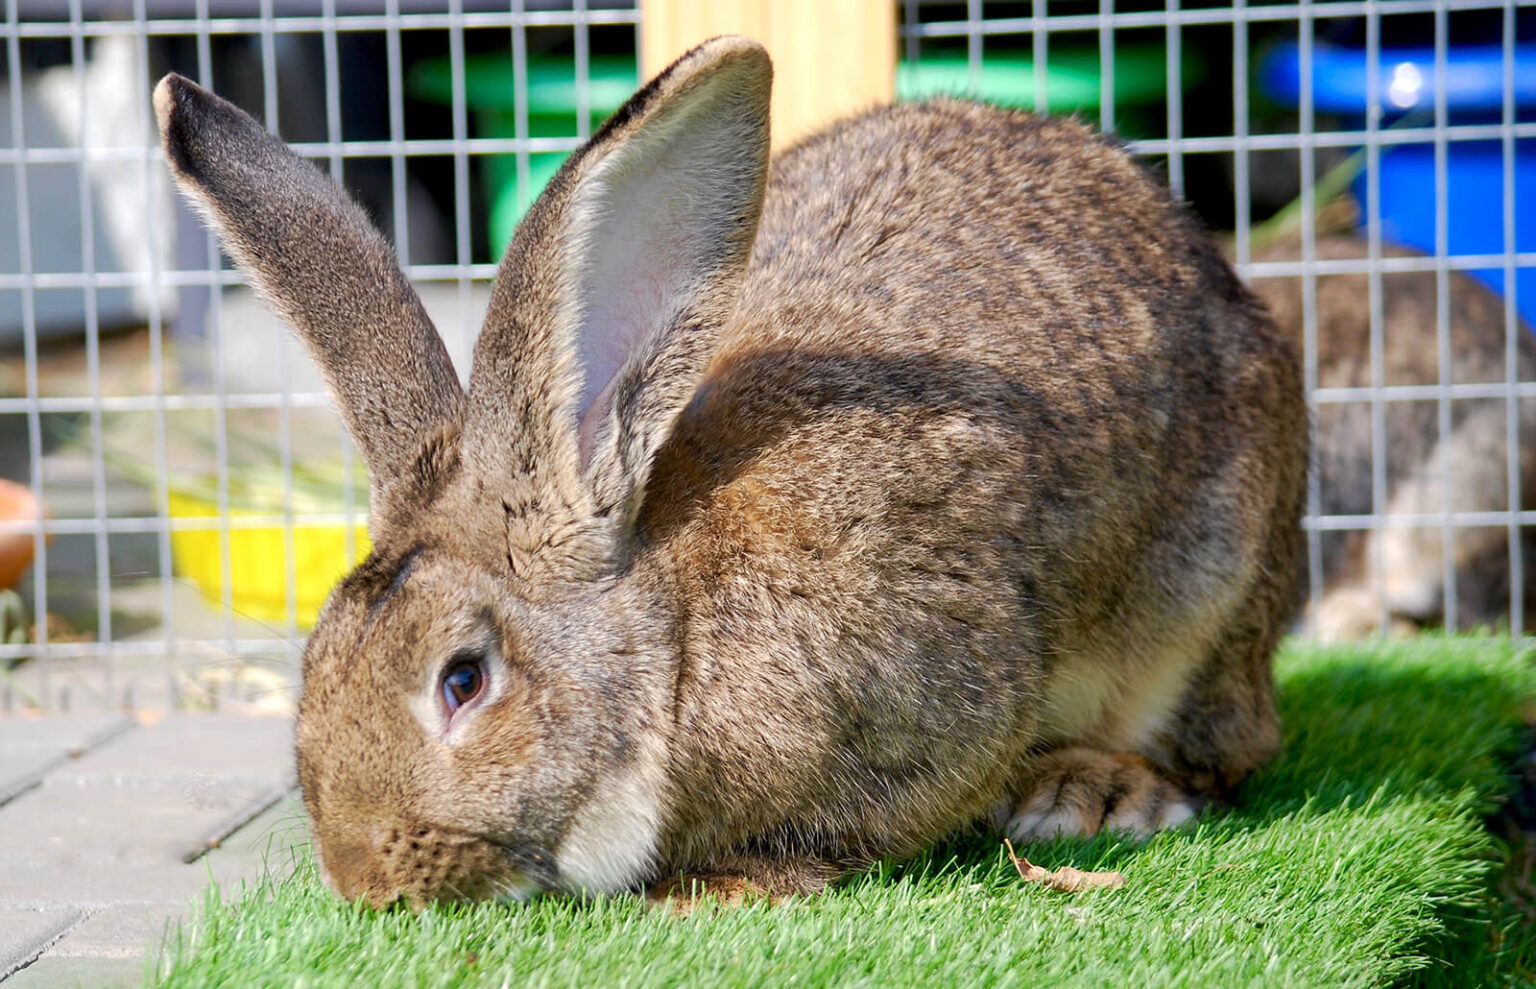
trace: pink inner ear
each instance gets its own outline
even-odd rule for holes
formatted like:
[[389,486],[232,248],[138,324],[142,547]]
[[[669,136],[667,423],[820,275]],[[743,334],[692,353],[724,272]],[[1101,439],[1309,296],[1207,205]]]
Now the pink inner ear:
[[580,462],[580,468],[584,474],[589,469],[595,448],[597,431],[603,417],[599,410],[606,410],[610,404],[614,378],[610,378],[609,382],[587,407],[578,424],[578,438]]
[[[762,156],[766,139],[766,105],[743,96],[745,86],[766,85],[762,64],[741,61],[704,76],[673,101],[670,111],[598,148],[578,182],[569,226],[561,235],[581,271],[574,301],[579,314],[572,341],[582,377],[575,417],[583,471],[604,452],[616,381],[626,367],[665,349],[671,322],[722,277],[740,279],[740,268],[719,266],[740,251],[732,236],[762,196]],[[646,385],[681,393],[678,376],[691,380],[701,369],[688,360],[648,369]],[[641,430],[660,436],[661,429]]]
[[582,370],[582,393],[577,410],[579,447],[583,471],[589,466],[599,433],[608,417],[613,389],[624,366],[645,351],[673,319],[689,284],[689,258],[682,232],[667,228],[666,206],[653,199],[617,206],[593,235],[602,241],[596,244],[583,283],[585,308],[578,331],[579,356]]

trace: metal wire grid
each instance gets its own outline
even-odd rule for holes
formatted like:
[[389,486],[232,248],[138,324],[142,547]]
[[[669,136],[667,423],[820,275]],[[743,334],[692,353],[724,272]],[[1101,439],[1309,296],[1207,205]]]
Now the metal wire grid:
[[[259,0],[255,16],[215,16],[211,0],[192,0],[192,16],[156,17],[149,0],[134,0],[128,20],[87,16],[84,0],[69,0],[63,16],[39,20],[23,15],[19,0],[7,0],[3,24],[13,142],[0,150],[0,166],[15,169],[19,271],[0,274],[0,290],[19,291],[22,303],[25,396],[0,399],[0,415],[25,417],[32,490],[44,490],[42,415],[71,412],[86,416],[92,471],[92,513],[31,523],[0,523],[0,533],[25,531],[34,539],[33,611],[48,614],[50,536],[89,536],[95,549],[96,641],[54,642],[40,621],[35,644],[0,646],[0,660],[34,656],[45,700],[50,659],[103,658],[98,701],[119,704],[114,662],[123,657],[234,657],[296,653],[292,535],[297,528],[343,524],[350,535],[361,497],[349,488],[340,514],[294,511],[291,411],[328,404],[319,391],[231,393],[222,377],[221,289],[244,280],[221,263],[216,240],[207,236],[200,267],[163,267],[152,260],[146,271],[97,271],[96,240],[89,209],[82,210],[82,263],[79,271],[36,271],[31,248],[37,223],[28,194],[27,165],[78,164],[82,204],[91,199],[86,165],[110,161],[143,170],[147,216],[164,207],[160,155],[152,145],[31,147],[24,128],[22,41],[44,39],[67,41],[84,120],[86,39],[130,37],[136,46],[139,105],[148,108],[152,43],[161,38],[192,38],[199,81],[212,83],[214,38],[242,35],[258,39],[266,125],[278,130],[277,39],[288,34],[319,34],[323,50],[326,140],[296,145],[344,179],[350,159],[387,158],[392,176],[393,228],[404,268],[415,281],[456,284],[463,311],[473,283],[491,279],[496,263],[471,256],[470,161],[476,155],[515,154],[519,188],[528,188],[531,154],[573,150],[587,135],[592,27],[639,25],[636,10],[575,0],[562,10],[532,9],[518,0],[499,10],[466,10],[465,0],[445,0],[444,9],[402,9],[401,0],[379,0],[382,12],[340,12],[337,0],[321,0],[319,14],[276,13],[273,0]],[[1185,9],[1172,0],[1161,10],[1124,13],[1105,0],[1091,13],[1051,13],[1044,0],[1032,0],[1027,16],[989,17],[980,0],[958,0],[946,6],[904,0],[903,53],[913,60],[930,40],[963,38],[974,82],[990,45],[1011,35],[1027,38],[1033,56],[1035,101],[1043,109],[1048,97],[1047,63],[1053,35],[1096,31],[1101,69],[1100,128],[1117,129],[1114,70],[1117,32],[1158,27],[1166,33],[1166,135],[1132,142],[1133,150],[1165,160],[1169,184],[1182,195],[1187,155],[1232,154],[1237,263],[1249,277],[1300,275],[1303,280],[1307,391],[1314,414],[1325,403],[1365,402],[1371,407],[1374,505],[1370,515],[1323,515],[1317,477],[1311,478],[1306,519],[1314,598],[1322,593],[1321,533],[1399,525],[1439,527],[1446,542],[1447,625],[1457,624],[1453,543],[1458,527],[1503,526],[1508,532],[1513,603],[1524,601],[1520,528],[1536,523],[1536,511],[1444,512],[1407,516],[1386,514],[1384,407],[1394,401],[1436,401],[1442,437],[1450,432],[1452,399],[1503,398],[1507,407],[1508,505],[1521,505],[1516,398],[1536,398],[1536,384],[1516,378],[1516,268],[1536,265],[1536,253],[1514,251],[1514,141],[1536,136],[1536,124],[1517,122],[1514,95],[1514,0],[1411,0],[1289,4]],[[1503,12],[1503,111],[1498,124],[1451,124],[1439,84],[1432,126],[1382,129],[1380,104],[1373,104],[1364,130],[1317,130],[1311,72],[1315,26],[1329,19],[1364,18],[1370,91],[1381,73],[1381,15],[1426,12],[1435,16],[1436,83],[1444,80],[1448,13],[1474,9]],[[142,394],[107,396],[100,386],[100,330],[95,297],[105,289],[208,288],[215,379],[206,393],[165,389],[167,318],[153,290],[147,319],[154,388]],[[1451,142],[1489,139],[1503,142],[1505,252],[1494,255],[1447,255],[1446,148]],[[1452,271],[1491,267],[1505,271],[1505,381],[1491,384],[1456,384],[1450,381],[1448,279]],[[1382,147],[1433,141],[1436,157],[1437,250],[1429,257],[1383,258],[1380,234],[1379,161]],[[1437,327],[1441,381],[1429,386],[1387,386],[1383,375],[1382,274],[1430,270],[1439,288]],[[287,538],[288,620],[278,639],[241,637],[233,625],[229,543],[231,531],[281,524]],[[1318,387],[1316,285],[1318,275],[1366,273],[1371,290],[1370,387],[1325,389]],[[1315,255],[1316,155],[1323,149],[1355,147],[1367,152],[1369,251],[1363,259],[1322,261]],[[1248,253],[1252,191],[1250,154],[1294,150],[1300,157],[1303,255],[1299,262],[1253,263]],[[285,510],[279,515],[245,516],[231,514],[227,414],[246,409],[278,410]],[[211,529],[220,533],[226,630],[216,641],[181,638],[173,621],[170,533]],[[1301,96],[1295,133],[1251,133],[1249,26],[1258,23],[1295,24],[1300,45]],[[1230,25],[1233,111],[1229,134],[1186,136],[1180,61],[1183,29],[1196,25]],[[168,508],[167,414],[191,409],[213,413],[220,511],[213,519],[173,518]],[[568,27],[574,38],[577,132],[567,137],[531,136],[527,93],[528,31],[540,27]],[[113,635],[110,536],[137,533],[156,536],[163,629],[154,641],[121,642]],[[123,517],[108,513],[102,437],[104,415],[148,412],[154,421],[155,514]],[[55,288],[83,291],[88,394],[82,398],[41,395],[35,295]],[[451,137],[407,138],[404,117],[402,35],[417,30],[447,31],[452,72]],[[507,30],[516,85],[513,137],[471,137],[465,75],[465,31],[482,27]],[[344,140],[337,40],[346,33],[383,34],[388,65],[388,139]],[[406,160],[420,155],[453,158],[453,262],[413,263],[410,253]],[[1510,608],[1512,630],[1521,635],[1522,607]]]
[[[1536,124],[1517,122],[1515,96],[1515,0],[1406,0],[1253,5],[1237,0],[1227,7],[1182,8],[1180,0],[1167,0],[1163,10],[1116,12],[1113,0],[1099,0],[1096,13],[1048,13],[1047,0],[1030,0],[1028,16],[986,17],[982,0],[951,0],[955,15],[923,20],[928,4],[904,0],[904,56],[914,61],[925,39],[964,39],[973,83],[979,80],[987,43],[1012,35],[1029,37],[1033,57],[1035,110],[1048,106],[1047,56],[1052,35],[1071,32],[1097,32],[1101,78],[1100,129],[1116,130],[1114,59],[1117,30],[1160,27],[1166,32],[1167,100],[1165,137],[1128,141],[1133,151],[1165,160],[1168,181],[1175,194],[1185,195],[1185,156],[1212,152],[1232,154],[1236,264],[1245,277],[1303,276],[1305,386],[1313,419],[1323,404],[1368,403],[1371,415],[1372,512],[1365,514],[1323,514],[1318,472],[1309,476],[1305,524],[1312,601],[1323,595],[1322,534],[1328,531],[1379,530],[1390,526],[1439,527],[1444,547],[1444,622],[1449,629],[1459,626],[1454,544],[1457,529],[1500,525],[1507,530],[1510,578],[1510,632],[1522,637],[1524,589],[1521,529],[1536,523],[1536,512],[1521,510],[1518,399],[1536,397],[1536,382],[1518,380],[1516,358],[1520,329],[1515,270],[1536,264],[1536,253],[1515,250],[1515,141],[1536,135]],[[1440,440],[1452,433],[1451,401],[1475,397],[1505,400],[1508,510],[1387,514],[1385,407],[1391,402],[1436,402]],[[1447,149],[1452,142],[1494,139],[1502,142],[1503,252],[1448,256]],[[1451,382],[1450,273],[1499,267],[1504,273],[1505,381],[1493,384],[1458,384]],[[1478,9],[1502,13],[1502,103],[1499,123],[1450,124],[1446,101],[1448,14]],[[1435,159],[1436,250],[1424,257],[1382,257],[1380,163],[1383,147],[1433,142]],[[1384,370],[1383,273],[1434,272],[1437,292],[1436,335],[1440,381],[1431,385],[1386,385]],[[1433,124],[1383,129],[1380,96],[1383,15],[1433,14],[1435,58]],[[1317,276],[1366,273],[1370,292],[1369,387],[1325,388],[1319,386]],[[1365,129],[1318,130],[1313,75],[1316,30],[1319,22],[1348,18],[1365,20],[1368,104]],[[1252,187],[1250,154],[1266,151],[1296,151],[1300,157],[1302,256],[1299,261],[1252,262],[1250,250]],[[1321,260],[1316,256],[1317,156],[1319,149],[1362,147],[1366,152],[1367,197],[1363,204],[1368,250],[1366,258]],[[1228,135],[1185,136],[1181,58],[1183,29],[1195,25],[1230,25],[1233,113]],[[1300,122],[1294,134],[1250,132],[1250,25],[1294,24],[1299,44]],[[1369,563],[1377,591],[1383,574],[1379,543]],[[1442,507],[1452,504],[1453,477],[1442,478]],[[1384,629],[1390,620],[1383,604],[1378,620]]]
[[[478,155],[515,154],[519,188],[527,189],[531,154],[574,150],[589,134],[589,31],[598,26],[634,27],[639,17],[632,8],[575,0],[561,9],[531,9],[521,0],[511,0],[500,10],[466,11],[464,0],[444,0],[434,12],[402,12],[400,0],[379,0],[380,14],[339,14],[337,0],[321,0],[319,15],[277,16],[271,0],[261,0],[257,16],[219,17],[210,8],[219,0],[195,0],[194,17],[154,17],[150,0],[134,0],[131,20],[88,19],[82,0],[70,0],[63,19],[36,21],[22,18],[17,0],[8,0],[0,37],[5,44],[13,141],[0,151],[0,167],[15,167],[19,272],[0,275],[0,290],[20,290],[25,396],[0,399],[0,415],[25,416],[32,490],[44,491],[43,415],[74,412],[86,416],[94,498],[91,513],[31,522],[0,522],[0,534],[24,530],[33,538],[32,607],[37,617],[49,614],[49,538],[88,535],[94,542],[97,634],[92,642],[51,642],[47,622],[37,622],[35,643],[0,646],[0,673],[12,658],[41,659],[24,667],[37,678],[22,698],[47,705],[60,695],[50,680],[50,660],[101,660],[84,674],[74,669],[76,704],[117,705],[125,698],[114,675],[118,661],[146,656],[197,663],[254,656],[296,656],[299,638],[295,617],[293,533],[307,527],[344,525],[349,558],[355,558],[352,529],[361,514],[362,495],[346,486],[341,513],[295,512],[291,411],[329,406],[323,391],[293,391],[288,367],[280,369],[284,387],[272,393],[231,393],[224,378],[222,289],[245,282],[239,273],[223,265],[215,236],[207,234],[200,266],[162,268],[155,244],[145,271],[99,271],[95,263],[97,239],[89,208],[82,209],[82,263],[79,271],[38,272],[31,251],[39,220],[31,211],[26,165],[79,164],[81,203],[92,202],[87,165],[109,161],[144,170],[145,214],[153,217],[170,191],[158,180],[165,166],[153,142],[112,146],[29,147],[25,128],[22,41],[59,38],[69,44],[84,134],[86,39],[129,37],[136,43],[138,103],[148,113],[152,40],[189,37],[196,46],[196,67],[176,66],[213,89],[215,37],[253,37],[259,42],[263,105],[253,108],[273,132],[279,129],[277,38],[286,34],[319,34],[323,51],[326,141],[295,145],[301,153],[329,164],[332,175],[345,180],[348,161],[387,157],[392,179],[392,224],[402,265],[413,281],[457,284],[461,311],[467,311],[470,287],[494,276],[494,260],[476,261],[471,252],[470,160]],[[168,391],[164,386],[168,319],[153,291],[148,320],[152,391],[111,397],[102,393],[96,295],[106,288],[209,288],[208,328],[214,381],[204,393]],[[245,637],[236,631],[230,547],[231,532],[282,525],[287,569],[287,620],[274,637]],[[276,515],[232,514],[227,414],[236,410],[277,410],[284,511]],[[176,630],[170,534],[213,529],[221,539],[224,634],[216,639],[190,640]],[[55,289],[81,289],[85,299],[84,334],[89,392],[81,398],[41,395],[35,293]],[[144,411],[154,419],[155,514],[123,517],[108,513],[103,445],[103,415]],[[569,28],[574,42],[577,125],[569,137],[533,137],[528,126],[528,32],[537,28]],[[213,413],[219,513],[211,518],[173,518],[169,509],[168,414],[191,409]],[[488,28],[508,31],[515,84],[515,134],[509,138],[470,138],[465,66],[465,31]],[[452,69],[451,138],[406,138],[401,36],[412,31],[446,31]],[[120,641],[113,633],[111,536],[148,533],[156,536],[162,634],[156,640]],[[388,139],[343,140],[338,38],[345,33],[380,33],[386,42]],[[407,159],[433,155],[453,158],[453,263],[412,263],[406,193]],[[0,708],[17,704],[16,694],[0,682]],[[343,440],[344,465],[350,469],[352,450]],[[466,322],[457,332],[470,335],[479,328]],[[163,236],[151,223],[145,236]]]

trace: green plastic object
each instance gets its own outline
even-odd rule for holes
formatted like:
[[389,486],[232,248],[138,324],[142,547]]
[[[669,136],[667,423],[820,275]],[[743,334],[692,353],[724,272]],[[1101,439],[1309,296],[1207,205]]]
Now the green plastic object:
[[[975,81],[964,54],[937,54],[898,64],[896,86],[897,100],[910,101],[941,95],[972,96],[1000,104],[1031,108],[1036,104],[1033,59],[1024,52],[989,52]],[[525,211],[570,154],[566,152],[529,153],[525,185],[518,182],[516,154],[477,156],[491,201],[490,242],[499,255]],[[526,63],[527,137],[575,137],[579,132],[575,62],[573,56],[531,56]],[[473,117],[475,132],[481,138],[511,138],[517,135],[513,61],[507,53],[474,56],[464,59],[464,99]],[[1098,48],[1052,46],[1046,77],[1048,109],[1051,113],[1096,112],[1101,102]],[[1165,49],[1160,45],[1116,46],[1113,102],[1117,108],[1134,109],[1163,101],[1166,85]],[[634,56],[593,56],[589,61],[587,134],[593,133],[640,84]],[[453,98],[452,62],[446,57],[414,64],[406,81],[415,98],[451,106]],[[1186,87],[1199,81],[1202,63],[1188,53],[1181,69]]]
[[[526,185],[519,185],[516,154],[478,156],[490,203],[489,240],[497,256],[504,250],[524,212],[568,157],[569,152],[529,153]],[[575,61],[571,56],[529,58],[526,65],[528,137],[575,137],[579,132]],[[505,139],[517,136],[513,61],[508,54],[503,53],[465,58],[464,99],[473,117],[476,137]],[[634,56],[597,56],[589,59],[588,84],[589,116],[586,133],[591,134],[639,87],[638,71]],[[410,72],[406,83],[413,97],[450,106],[453,98],[451,61],[446,57],[418,62]]]
[[[916,62],[898,63],[895,95],[899,101],[913,101],[941,95],[972,96],[994,103],[1031,109],[1035,108],[1035,76],[1032,56],[1010,52],[985,56],[974,86],[967,56],[960,54],[925,55]],[[1049,54],[1046,76],[1047,110],[1056,114],[1098,110],[1101,99],[1100,63],[1097,48],[1053,48]],[[1166,90],[1166,64],[1163,46],[1120,46],[1115,51],[1115,107],[1136,107],[1162,101]],[[1194,64],[1186,58],[1183,75],[1186,86],[1194,80],[1190,74]]]

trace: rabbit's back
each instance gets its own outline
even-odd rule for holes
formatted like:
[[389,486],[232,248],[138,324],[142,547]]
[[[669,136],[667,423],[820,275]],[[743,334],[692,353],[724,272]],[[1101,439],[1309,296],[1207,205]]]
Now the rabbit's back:
[[[1101,561],[1113,571],[1140,557],[1201,495],[1207,480],[1257,444],[1295,460],[1305,443],[1296,355],[1195,223],[1126,153],[1074,121],[1041,118],[977,104],[943,100],[888,108],[843,123],[776,159],[743,296],[704,393],[728,391],[733,412],[727,441],[765,450],[743,423],[774,422],[772,441],[835,452],[847,478],[840,490],[868,489],[874,501],[903,500],[960,514],[974,503],[977,527],[998,526],[998,504],[1029,505],[1004,526],[1027,534],[1034,567]],[[1182,595],[1204,576],[1224,582],[1241,548],[1227,544],[1235,514],[1267,527],[1276,475],[1261,463],[1177,541],[1210,544],[1208,554],[1183,544]],[[1046,588],[1049,612],[1111,604],[1130,574],[1118,574],[1104,586]],[[787,457],[779,478],[802,471],[803,450]]]
[[[1248,698],[1230,705],[1251,722],[1252,745],[1237,776],[1273,747],[1272,712],[1266,711],[1269,648],[1290,614],[1307,431],[1295,354],[1189,218],[1127,155],[1078,125],[950,100],[885,109],[844,123],[777,159],[740,304],[704,384],[660,457],[641,521],[683,603],[685,656],[733,655],[729,670],[700,657],[678,688],[679,737],[703,737],[730,805],[696,806],[681,834],[724,828],[748,805],[755,820],[795,820],[812,809],[850,845],[878,812],[882,852],[959,823],[997,797],[1029,748],[1084,741],[1129,750],[1172,732],[1185,681],[1246,599],[1263,643],[1230,647]],[[729,766],[750,754],[759,764],[779,758],[761,786],[729,778]]]
[[[972,103],[942,100],[891,107],[844,122],[777,157],[771,169],[767,197],[740,310],[738,347],[760,347],[777,338],[795,346],[840,350],[859,343],[832,321],[795,318],[804,306],[832,305],[853,315],[878,315],[887,332],[877,345],[883,351],[957,353],[1014,371],[1021,363],[1076,359],[1068,351],[1144,346],[1149,352],[1183,339],[1135,340],[1125,326],[1178,323],[1200,303],[1210,303],[1210,316],[1251,302],[1201,230],[1153,178],[1116,146],[1072,120],[1043,118]],[[766,314],[786,316],[763,325]]]

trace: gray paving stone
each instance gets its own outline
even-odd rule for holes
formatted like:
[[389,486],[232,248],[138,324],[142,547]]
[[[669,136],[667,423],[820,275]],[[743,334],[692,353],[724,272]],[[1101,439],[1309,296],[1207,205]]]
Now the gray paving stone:
[[200,900],[210,882],[218,882],[228,896],[237,895],[241,881],[250,882],[267,875],[285,875],[293,868],[294,847],[308,842],[307,826],[289,807],[281,806],[269,811],[205,858],[187,865],[177,856],[136,856],[125,861],[95,862],[83,855],[31,861],[19,856],[0,859],[0,904],[31,907],[71,905],[97,910],[117,904],[187,906]]
[[80,922],[84,914],[79,909],[61,908],[31,910],[0,908],[0,979],[36,958],[44,949]]
[[67,756],[122,722],[124,717],[119,714],[0,718],[0,797],[9,793],[18,782]]
[[263,871],[276,870],[285,873],[291,869],[296,851],[309,845],[309,825],[298,793],[294,790],[248,823],[208,856],[221,870],[245,867],[251,864],[266,865]]
[[94,957],[139,959],[162,941],[167,931],[178,925],[184,912],[179,905],[140,904],[129,906],[111,906],[94,911],[82,920],[62,938],[50,947],[47,954],[51,958]]
[[146,961],[142,958],[98,958],[88,957],[56,958],[46,955],[27,967],[15,973],[4,981],[5,989],[116,989],[141,985],[145,981]]
[[13,864],[44,863],[58,869],[76,869],[96,872],[111,866],[176,861],[238,811],[253,811],[272,788],[262,782],[227,782],[211,777],[178,780],[116,783],[52,775],[43,784],[0,810],[0,870]]
[[60,868],[54,865],[0,864],[0,904],[32,907],[71,905],[88,909],[99,909],[114,905],[186,905],[202,894],[210,879],[207,869],[175,862],[152,864],[121,864],[98,870],[75,867]]
[[42,750],[59,753],[78,745],[122,719],[122,715],[113,713],[95,715],[23,716],[0,718],[0,766],[9,765],[8,760],[31,751]]
[[221,714],[187,714],[170,716],[73,761],[66,771],[71,775],[94,780],[113,778],[156,779],[195,777],[231,777],[267,780],[274,784],[293,775],[293,722],[285,717],[268,717]]
[[[239,896],[244,885],[267,875],[285,875],[295,862],[294,847],[309,840],[301,806],[295,795],[272,802],[292,777],[292,726],[288,718],[217,714],[176,716],[134,726],[79,757],[58,764],[58,757],[96,737],[118,718],[0,718],[0,779],[52,765],[39,784],[0,806],[0,976],[22,964],[4,986],[106,986],[139,984],[146,973],[144,958],[193,913],[213,881],[226,899]],[[212,840],[218,845],[189,865],[183,858]],[[233,822],[246,822],[237,832],[226,833]]]

